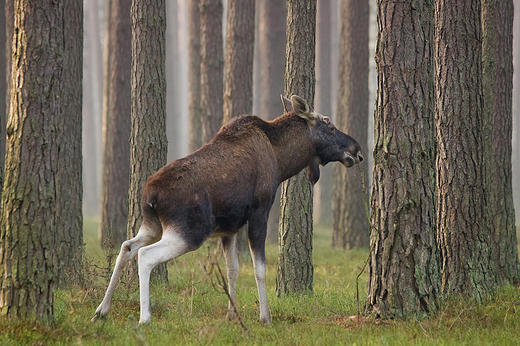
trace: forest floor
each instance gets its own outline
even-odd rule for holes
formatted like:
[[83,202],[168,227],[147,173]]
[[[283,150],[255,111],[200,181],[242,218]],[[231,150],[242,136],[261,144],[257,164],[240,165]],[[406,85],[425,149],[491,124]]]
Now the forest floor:
[[[209,275],[204,268],[215,261],[216,243],[211,243],[168,264],[169,284],[152,284],[151,289],[152,323],[139,327],[139,295],[137,279],[124,278],[115,294],[109,317],[90,323],[96,308],[101,301],[109,279],[108,261],[114,261],[117,253],[106,255],[99,246],[96,234],[97,223],[86,219],[85,228],[86,256],[82,286],[57,290],[55,294],[54,320],[50,325],[37,322],[0,320],[0,345],[258,345],[440,345],[520,345],[520,288],[510,286],[502,288],[484,304],[462,299],[445,302],[427,318],[411,318],[405,321],[368,319],[357,321],[358,305],[356,297],[356,279],[368,256],[368,251],[346,251],[330,248],[331,230],[317,227],[314,239],[314,292],[310,294],[278,298],[275,289],[277,246],[271,243],[267,247],[267,291],[273,322],[272,326],[265,326],[258,321],[259,311],[254,273],[250,261],[241,264],[237,288],[238,311],[244,326],[226,320],[227,296],[212,285],[213,274]],[[366,294],[367,276],[366,271],[359,277],[359,304],[362,312]],[[226,268],[222,258],[218,260],[221,268]]]

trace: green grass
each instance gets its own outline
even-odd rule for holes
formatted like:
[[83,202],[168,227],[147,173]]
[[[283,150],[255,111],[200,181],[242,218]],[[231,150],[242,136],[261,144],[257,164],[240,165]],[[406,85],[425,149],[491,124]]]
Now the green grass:
[[[367,251],[344,251],[330,248],[331,231],[317,228],[314,243],[314,293],[277,299],[275,289],[277,246],[270,244],[267,248],[267,276],[268,299],[273,319],[272,327],[260,324],[255,280],[251,263],[242,263],[237,288],[237,300],[241,317],[248,331],[244,331],[239,324],[226,321],[227,297],[214,289],[203,267],[215,254],[215,245],[205,246],[195,252],[187,254],[169,264],[169,285],[154,284],[151,289],[152,323],[139,327],[139,295],[137,282],[126,279],[118,286],[109,317],[91,324],[90,320],[106,289],[108,277],[106,256],[97,244],[97,223],[88,219],[85,223],[86,260],[85,265],[86,288],[70,288],[55,291],[55,320],[50,326],[37,322],[0,320],[0,345],[201,345],[410,345],[520,345],[520,290],[516,287],[504,287],[484,305],[478,305],[470,300],[451,300],[425,320],[392,321],[368,320],[359,325],[351,316],[357,315],[356,278],[368,255]],[[363,307],[366,290],[367,274],[360,277],[360,302]],[[223,259],[218,262],[224,268]]]

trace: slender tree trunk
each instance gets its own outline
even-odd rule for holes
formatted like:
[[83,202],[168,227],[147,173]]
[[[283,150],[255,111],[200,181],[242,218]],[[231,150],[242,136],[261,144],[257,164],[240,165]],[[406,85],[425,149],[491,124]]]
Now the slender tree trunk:
[[[255,0],[228,0],[227,24],[226,37],[224,89],[223,102],[223,122],[226,123],[235,118],[241,115],[252,113],[253,91],[253,66],[254,44],[255,14]],[[248,229],[245,225],[238,234],[237,245],[240,254],[247,257],[249,252]]]
[[65,21],[64,32],[64,42],[65,46],[62,66],[63,71],[61,76],[63,85],[61,100],[61,117],[58,124],[60,135],[58,139],[59,148],[58,169],[55,181],[56,185],[56,208],[55,212],[57,232],[58,272],[60,284],[71,283],[82,277],[83,233],[83,224],[82,203],[83,197],[82,174],[82,92],[83,70],[83,4],[79,1],[64,2]]
[[100,205],[101,187],[101,126],[103,91],[103,60],[99,29],[99,4],[98,0],[90,0],[85,3],[85,42],[83,72],[83,141],[83,186],[84,196],[83,211],[85,217],[93,217],[98,216],[101,209]]
[[[298,175],[282,183],[281,193],[278,271],[277,269],[276,289],[278,296],[308,291],[312,291],[313,287],[312,240],[313,232],[312,207],[313,195],[312,184],[308,178],[306,170],[302,170]],[[315,88],[315,76],[314,72],[315,60],[316,4],[316,0],[305,2],[294,0],[287,0],[286,63],[284,95],[288,97],[294,94],[298,95],[307,100],[311,108],[313,104]]]
[[512,185],[511,147],[512,133],[512,99],[513,65],[512,47],[513,37],[513,0],[482,0],[483,66],[484,114],[491,119],[493,128],[491,135],[487,138],[486,143],[493,143],[492,163],[488,166],[490,170],[489,181],[489,207],[491,222],[496,268],[499,283],[511,282],[520,283],[520,265],[518,255]]
[[253,94],[252,88],[253,76],[254,30],[255,6],[254,0],[228,0],[228,4],[225,59],[224,94],[224,122],[228,122],[234,118],[246,114],[251,114],[252,110]]
[[[341,4],[342,24],[341,28],[338,103],[336,123],[339,129],[347,133],[359,142],[363,151],[367,151],[368,140],[367,136],[368,118],[368,75],[369,53],[368,47],[369,31],[369,0],[343,0]],[[333,236],[332,243],[333,247],[352,248],[368,248],[369,242],[369,231],[364,191],[362,181],[368,182],[368,169],[361,168],[346,170],[339,165],[335,165],[334,170],[333,229]]]
[[486,172],[491,146],[484,141],[490,130],[490,123],[483,113],[482,76],[482,58],[481,11],[480,0],[466,0],[455,3],[444,0],[435,0],[435,85],[436,103],[435,118],[437,143],[437,188],[436,199],[438,239],[442,257],[442,288],[445,295],[462,294],[471,296],[481,301],[486,294],[493,292],[496,285],[496,278],[492,257],[491,229],[489,224],[486,207],[488,203],[486,195]]
[[56,189],[59,178],[60,147],[58,142],[62,130],[59,126],[62,122],[64,106],[63,94],[64,80],[63,58],[65,54],[65,31],[66,14],[64,1],[32,0],[21,0],[16,2],[14,9],[14,33],[12,64],[11,105],[12,113],[7,126],[7,142],[6,171],[0,225],[0,314],[8,317],[50,319],[53,314],[53,291],[57,281],[57,259],[59,240],[57,228],[56,210],[59,198]]
[[201,0],[199,8],[200,12],[201,36],[201,100],[203,145],[211,141],[222,125],[223,119],[223,69],[224,65],[223,54],[222,19],[222,10],[223,12],[222,0]]
[[[316,55],[316,89],[315,106],[317,111],[322,114],[331,117],[332,111],[331,84],[331,24],[331,0],[321,0],[317,2],[317,26]],[[332,218],[332,171],[333,165],[328,165],[320,168],[320,178],[314,187],[314,222],[330,227]]]
[[189,41],[188,45],[189,65],[188,79],[189,85],[189,151],[193,152],[202,146],[202,129],[201,90],[201,60],[200,15],[199,6],[200,0],[188,0],[188,29]]
[[181,157],[182,150],[183,128],[181,125],[181,118],[186,116],[181,112],[179,89],[179,60],[178,19],[178,14],[177,1],[166,1],[167,18],[166,39],[166,60],[165,64],[167,89],[166,102],[166,131],[168,138],[168,144],[167,161],[169,162]]
[[[132,118],[130,141],[130,181],[128,223],[127,234],[128,238],[134,238],[140,226],[142,220],[141,209],[141,200],[142,190],[149,176],[154,173],[167,163],[166,112],[165,42],[166,18],[165,0],[133,0],[131,8],[132,38],[131,100],[132,104],[131,110]],[[160,280],[167,281],[168,275],[165,262],[154,269]]]
[[439,293],[440,270],[435,228],[435,154],[433,64],[433,2],[412,0],[397,2],[385,0],[378,0],[377,19],[379,29],[376,50],[376,60],[378,76],[378,91],[375,114],[375,136],[373,182],[371,199],[372,213],[371,217],[372,227],[367,308],[382,317],[405,317],[423,314],[435,309],[435,301]]
[[132,34],[130,20],[130,12],[131,0],[111,0],[108,37],[109,54],[108,67],[107,94],[105,94],[107,110],[104,121],[106,125],[104,136],[102,195],[100,230],[102,247],[119,247],[126,238],[126,230],[128,219],[128,201],[130,150],[128,139],[130,135],[131,119],[131,77],[130,77],[132,58],[130,54]]
[[[272,120],[283,113],[283,107],[280,100],[280,96],[283,92],[285,60],[285,48],[286,10],[283,1],[275,0],[259,0],[258,4],[259,16],[259,52],[261,64],[260,79],[261,86],[260,115],[264,120]],[[269,215],[268,224],[268,239],[274,243],[278,238],[278,232],[280,209],[280,190],[278,190],[274,203]]]

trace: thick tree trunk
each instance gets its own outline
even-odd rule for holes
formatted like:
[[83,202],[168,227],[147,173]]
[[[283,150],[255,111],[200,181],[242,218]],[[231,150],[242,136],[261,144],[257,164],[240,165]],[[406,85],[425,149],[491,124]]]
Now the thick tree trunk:
[[[132,105],[131,109],[130,162],[130,178],[129,201],[127,236],[129,239],[135,237],[142,221],[141,208],[141,194],[148,177],[154,173],[167,163],[166,112],[165,43],[166,15],[165,0],[133,0],[131,8],[132,38],[131,99]],[[154,269],[161,280],[167,281],[167,273],[165,262]]]
[[435,119],[437,143],[437,156],[436,160],[437,182],[436,202],[438,239],[442,257],[442,288],[445,295],[462,294],[471,296],[481,301],[485,295],[494,291],[496,284],[496,278],[492,255],[491,230],[486,208],[488,201],[486,195],[486,171],[492,146],[484,142],[491,129],[490,123],[483,113],[482,76],[482,58],[481,11],[480,0],[466,0],[455,3],[444,0],[435,0],[435,72],[436,100]]
[[[260,80],[261,85],[260,108],[260,112],[259,116],[266,120],[272,120],[283,113],[283,107],[280,100],[280,96],[283,92],[285,60],[285,35],[286,11],[283,1],[275,0],[261,0],[258,2],[259,20],[259,54],[261,63]],[[280,212],[280,191],[278,190],[274,203],[269,215],[268,224],[268,239],[273,243],[277,242],[278,236],[279,216]]]
[[14,18],[13,65],[11,91],[11,105],[12,113],[7,126],[7,143],[6,172],[0,224],[0,314],[9,317],[50,319],[53,313],[53,291],[57,281],[58,221],[55,216],[58,198],[56,187],[58,180],[60,156],[58,140],[61,136],[61,128],[64,106],[63,94],[64,78],[63,60],[66,48],[64,30],[66,18],[64,1],[22,0],[15,3]]
[[[5,138],[6,112],[6,98],[0,96],[0,189],[3,185],[4,168],[5,158]],[[6,35],[6,20],[5,5],[0,4],[0,47],[4,47],[4,53],[7,44],[12,42],[12,36],[9,40]],[[7,95],[7,83],[6,74],[7,70],[6,65],[6,54],[1,54],[0,55],[0,95]],[[10,59],[8,59],[9,63]]]
[[[363,152],[367,152],[368,140],[367,136],[368,118],[368,75],[369,53],[368,47],[369,31],[369,5],[368,0],[344,0],[341,4],[341,15],[342,19],[340,43],[340,53],[338,103],[336,124],[338,128],[356,139],[361,146]],[[334,166],[333,232],[332,247],[353,248],[368,248],[369,242],[369,231],[364,191],[362,181],[368,182],[368,170],[359,168],[346,170],[340,165]]]
[[386,0],[378,0],[377,19],[379,29],[376,50],[376,59],[378,78],[378,91],[375,114],[375,137],[373,179],[371,201],[372,211],[371,218],[372,228],[370,250],[369,282],[367,308],[382,317],[404,317],[423,314],[435,308],[435,300],[438,296],[440,276],[439,257],[436,240],[435,199],[435,148],[433,68],[433,4],[429,1],[402,1],[398,3]]
[[511,163],[512,149],[511,145],[512,135],[512,99],[513,65],[512,47],[513,35],[513,0],[482,0],[483,60],[484,115],[491,119],[493,128],[491,135],[486,139],[486,143],[492,143],[492,161],[489,167],[490,171],[489,180],[489,207],[495,258],[496,271],[499,283],[511,282],[516,283],[520,282],[520,265],[518,255],[512,185],[512,168]]
[[106,88],[105,101],[107,108],[104,121],[106,125],[104,135],[101,217],[100,226],[101,243],[102,247],[119,248],[121,244],[126,238],[126,231],[128,219],[128,198],[130,154],[130,146],[128,140],[130,136],[131,118],[131,77],[130,77],[132,58],[130,54],[132,34],[130,20],[130,14],[131,0],[111,0],[108,35],[108,49],[110,53],[108,61],[108,87]]
[[[520,177],[520,72],[518,68],[520,65],[520,0],[515,0],[514,3],[513,43],[514,63],[515,69],[513,77],[513,119],[512,160],[512,171],[513,177]],[[520,179],[516,178],[513,181],[513,194],[517,224],[518,225],[520,218]]]
[[189,67],[188,77],[189,87],[189,152],[193,152],[202,146],[202,129],[201,90],[201,59],[200,16],[199,6],[200,0],[188,0],[187,10],[188,12],[188,29],[189,41],[188,45]]
[[200,12],[201,42],[201,100],[203,145],[211,141],[222,125],[223,119],[223,69],[224,65],[223,54],[222,19],[222,10],[223,12],[222,0],[201,0],[199,8]]
[[[306,170],[302,170],[298,175],[282,183],[281,192],[278,271],[277,269],[276,289],[278,296],[294,293],[300,293],[313,290],[312,238],[313,234],[313,208],[312,204],[313,196],[312,184],[308,178]],[[312,108],[314,98],[315,86],[315,70],[316,0],[302,2],[295,0],[288,0],[286,4],[287,9],[286,54],[285,88],[284,93],[286,97],[296,94],[305,99]]]
[[[228,0],[227,24],[226,35],[224,90],[223,101],[223,122],[226,123],[232,119],[242,115],[252,113],[253,91],[253,62],[254,46],[255,0]],[[248,229],[246,225],[239,231],[237,242],[239,253],[247,258],[249,252]]]
[[71,283],[82,277],[83,233],[83,224],[82,203],[83,197],[82,174],[82,89],[83,67],[83,4],[77,0],[64,3],[65,18],[64,35],[65,45],[62,69],[63,69],[62,78],[63,87],[61,99],[62,107],[61,112],[62,116],[57,126],[61,131],[58,139],[59,147],[58,169],[56,179],[56,224],[57,230],[58,274],[60,283]]
[[[317,2],[316,55],[316,85],[315,108],[320,113],[332,117],[331,74],[331,50],[332,52],[331,41],[332,26],[331,19],[331,0],[321,0]],[[320,168],[320,178],[314,187],[314,222],[325,225],[330,227],[332,223],[332,187],[333,183],[332,176],[332,170],[335,165],[328,165]]]

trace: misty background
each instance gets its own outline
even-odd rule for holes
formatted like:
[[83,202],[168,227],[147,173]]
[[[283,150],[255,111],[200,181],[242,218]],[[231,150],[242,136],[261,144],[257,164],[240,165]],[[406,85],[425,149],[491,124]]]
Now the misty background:
[[[84,217],[96,218],[100,215],[103,123],[102,118],[103,108],[104,68],[106,61],[108,0],[86,0],[84,4],[84,55],[83,104],[83,145]],[[168,148],[168,162],[189,155],[188,142],[188,45],[187,0],[167,0],[166,62],[167,96],[166,104]],[[512,142],[513,174],[513,190],[516,214],[516,224],[520,224],[520,145],[519,141],[520,125],[519,109],[520,91],[520,0],[515,0],[515,9],[513,59],[515,69],[513,91],[513,138]],[[330,66],[331,80],[329,88],[331,114],[327,114],[335,121],[338,82],[337,75],[339,58],[340,0],[323,0],[318,0],[318,13],[325,1],[330,5],[330,50],[317,49],[316,56],[317,62],[322,54],[330,57]],[[369,44],[370,58],[369,87],[370,91],[369,106],[368,148],[363,148],[367,162],[366,168],[371,177],[373,141],[373,116],[377,85],[374,55],[376,40],[376,4],[373,0],[370,9],[370,40]],[[267,115],[260,114],[261,86],[261,65],[259,41],[258,18],[259,11],[257,9],[255,24],[255,44],[253,86],[253,113],[265,119]],[[226,23],[227,10],[227,1],[223,0],[223,23]],[[320,87],[320,76],[317,70],[317,79],[316,94]],[[318,32],[323,22],[317,21]],[[223,25],[224,45],[226,25]],[[281,103],[279,116],[284,112]],[[280,93],[283,89],[283,85],[279,85]],[[318,104],[316,111],[320,112]]]

